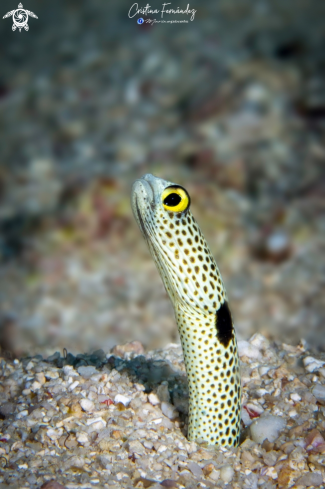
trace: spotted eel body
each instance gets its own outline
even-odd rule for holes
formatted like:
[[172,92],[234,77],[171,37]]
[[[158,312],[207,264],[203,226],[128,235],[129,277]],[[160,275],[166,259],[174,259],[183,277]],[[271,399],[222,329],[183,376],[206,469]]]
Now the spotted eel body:
[[186,190],[178,185],[158,178],[150,174],[146,174],[134,183],[132,191],[132,206],[134,215],[151,253],[173,305],[183,350],[189,386],[189,420],[188,439],[200,442],[206,442],[211,445],[234,446],[238,445],[239,439],[241,406],[241,388],[236,338],[225,290],[217,265],[201,232],[190,211],[190,198]]

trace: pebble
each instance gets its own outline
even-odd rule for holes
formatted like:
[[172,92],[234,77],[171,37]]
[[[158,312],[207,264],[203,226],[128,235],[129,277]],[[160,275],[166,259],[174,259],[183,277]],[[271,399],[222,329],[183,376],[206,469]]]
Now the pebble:
[[255,333],[254,336],[253,334],[249,340],[249,343],[254,346],[260,350],[262,349],[265,350],[268,348],[269,348],[270,344],[269,340],[259,333]]
[[177,489],[178,485],[177,481],[172,479],[165,479],[160,483],[160,487],[165,487],[167,489]]
[[169,403],[170,401],[170,395],[168,385],[166,382],[161,382],[163,383],[159,385],[157,391],[157,395],[160,401]]
[[270,253],[275,255],[276,256],[283,253],[284,252],[288,249],[289,245],[289,239],[287,235],[283,232],[277,231],[272,234],[267,238],[266,243],[267,248],[269,252]]
[[150,451],[153,447],[153,443],[149,441],[145,440],[143,443],[144,447],[149,449]]
[[41,387],[41,383],[36,381],[34,381],[31,386],[30,389],[33,393],[34,392],[38,391]]
[[197,477],[201,477],[203,474],[203,472],[199,465],[195,462],[190,461],[187,465],[190,470],[193,474],[193,475]]
[[59,377],[59,373],[56,371],[52,371],[52,370],[50,371],[45,371],[44,374],[45,378],[49,380],[53,379],[57,379]]
[[220,471],[220,478],[221,478],[223,482],[228,483],[232,481],[234,474],[234,468],[230,465],[226,465],[222,467]]
[[216,482],[219,479],[220,475],[220,470],[216,470],[214,469],[210,472],[209,477],[209,478]]
[[319,369],[325,365],[325,362],[322,361],[314,358],[310,356],[308,356],[303,359],[303,363],[307,372],[314,372],[314,371]]
[[95,367],[91,366],[82,366],[77,369],[79,375],[85,378],[89,378],[93,375],[98,373],[98,371]]
[[257,414],[257,416],[261,415],[264,411],[263,407],[258,403],[256,402],[252,403],[247,403],[246,406],[247,407],[249,411],[253,412],[256,417]]
[[136,440],[137,441],[130,441],[128,445],[129,445],[129,452],[132,453],[136,453],[136,454],[141,456],[146,454],[146,451],[144,445],[140,442]]
[[82,410],[79,402],[74,401],[74,402],[71,403],[70,410],[71,414],[72,414],[76,417],[82,417]]
[[47,435],[50,439],[54,441],[59,439],[62,435],[63,434],[63,430],[62,428],[54,429],[51,428],[47,430]]
[[70,385],[68,389],[70,390],[68,391],[72,391],[79,385],[79,381],[76,381],[71,384]]
[[325,378],[325,368],[320,368],[318,371],[318,372],[321,376]]
[[95,405],[91,400],[87,399],[82,399],[80,402],[81,407],[84,411],[89,412],[93,412],[95,409]]
[[253,440],[258,443],[262,443],[266,438],[271,442],[275,441],[279,435],[280,431],[284,429],[286,425],[286,420],[278,416],[274,416],[267,414],[255,420],[250,426],[250,432]]
[[311,390],[312,394],[315,396],[318,401],[325,401],[325,386],[321,384],[318,383],[312,387]]
[[16,416],[17,419],[20,419],[28,415],[28,410],[23,410],[19,412]]
[[67,488],[58,482],[54,480],[51,480],[46,482],[39,488],[42,489],[67,489]]
[[307,436],[305,440],[305,444],[304,444],[307,450],[320,447],[325,448],[325,442],[323,437],[319,431],[320,430],[314,429],[307,435]]
[[89,418],[86,420],[86,424],[89,426],[92,426],[93,424],[93,429],[101,429],[106,426],[106,422],[100,417],[96,417],[98,418]]
[[179,415],[179,414],[176,408],[171,404],[167,402],[162,402],[161,405],[161,410],[164,415],[168,418],[172,420],[176,419]]
[[258,348],[252,344],[251,344],[247,341],[241,340],[239,341],[238,342],[238,349],[239,355],[240,357],[245,356],[249,358],[250,359],[259,359],[261,358],[261,354]]
[[267,477],[272,479],[274,480],[278,479],[279,474],[275,468],[275,467],[270,466],[272,467],[268,467],[264,469],[263,468],[262,475],[266,475]]
[[241,418],[244,425],[246,427],[252,424],[253,420],[250,416],[248,412],[244,409],[242,409]]
[[115,404],[121,403],[125,406],[129,406],[127,405],[131,402],[131,398],[128,397],[120,394],[119,394],[115,396],[114,401]]
[[80,443],[82,445],[88,445],[89,443],[89,438],[87,433],[83,432],[80,432],[76,434],[76,438],[79,444]]
[[321,473],[319,472],[311,472],[307,474],[305,474],[297,480],[296,484],[299,486],[300,485],[309,487],[310,486],[320,487],[323,483],[323,477]]
[[130,357],[130,354],[135,355],[140,355],[144,354],[144,348],[140,341],[134,341],[133,342],[125,344],[126,345],[117,345],[113,348],[112,353],[113,355],[122,357]]
[[297,393],[292,393],[291,395],[290,393],[290,398],[295,402],[297,402],[301,401],[301,398],[299,394]]
[[149,402],[154,406],[159,405],[161,401],[160,400],[158,396],[154,393],[150,393],[148,397]]
[[40,372],[35,375],[35,377],[36,381],[40,383],[42,385],[44,385],[46,381],[46,380],[45,376],[43,372]]
[[273,466],[275,465],[278,458],[278,453],[275,451],[272,450],[267,452],[263,455],[263,460],[266,465],[269,466]]

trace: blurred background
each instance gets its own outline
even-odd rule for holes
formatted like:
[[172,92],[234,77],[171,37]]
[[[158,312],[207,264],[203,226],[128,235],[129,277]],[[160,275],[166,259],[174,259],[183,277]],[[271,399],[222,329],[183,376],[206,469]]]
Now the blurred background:
[[[2,350],[12,356],[39,354],[46,356],[64,348],[75,354],[103,348],[107,352],[115,345],[139,339],[147,350],[179,341],[171,305],[130,211],[130,188],[135,179],[149,172],[187,187],[192,199],[192,210],[216,258],[226,286],[239,338],[244,339],[259,331],[272,340],[296,344],[304,337],[312,347],[325,350],[324,256],[325,246],[325,82],[325,2],[314,0],[216,0],[171,2],[172,7],[197,9],[194,21],[183,24],[137,25],[138,16],[127,18],[133,1],[75,0],[23,0],[24,7],[37,15],[39,19],[29,18],[29,32],[12,32],[12,18],[1,19],[6,12],[16,8],[19,0],[1,1],[0,38],[0,342]],[[151,7],[161,9],[163,2],[150,1]],[[190,18],[169,15],[169,19]]]

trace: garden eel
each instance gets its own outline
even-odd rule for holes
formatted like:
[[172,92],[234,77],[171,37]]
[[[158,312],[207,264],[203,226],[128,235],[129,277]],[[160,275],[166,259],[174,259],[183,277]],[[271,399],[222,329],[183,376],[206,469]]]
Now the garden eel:
[[149,173],[134,182],[132,190],[132,203],[133,213],[159,271],[165,287],[173,305],[183,350],[189,387],[189,416],[188,439],[200,442],[206,442],[210,445],[237,446],[239,441],[241,409],[241,386],[236,338],[225,290],[217,265],[201,232],[190,210],[190,196],[183,187],[156,177]]

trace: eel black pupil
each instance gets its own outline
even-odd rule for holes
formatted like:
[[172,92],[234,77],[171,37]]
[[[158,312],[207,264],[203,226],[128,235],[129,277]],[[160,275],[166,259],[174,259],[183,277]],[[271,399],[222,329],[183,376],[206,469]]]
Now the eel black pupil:
[[231,314],[227,302],[225,301],[216,312],[216,321],[217,337],[222,345],[226,348],[233,336],[233,324]]
[[179,194],[175,193],[170,193],[164,200],[164,204],[170,207],[172,207],[176,206],[180,203],[182,199]]

